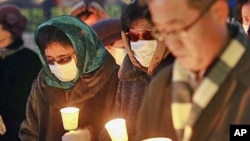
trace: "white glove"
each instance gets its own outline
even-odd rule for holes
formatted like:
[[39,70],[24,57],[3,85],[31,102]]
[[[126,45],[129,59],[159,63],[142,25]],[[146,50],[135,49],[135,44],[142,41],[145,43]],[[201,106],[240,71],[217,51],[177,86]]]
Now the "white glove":
[[0,135],[4,135],[6,131],[6,128],[1,115],[0,116]]
[[90,131],[86,128],[82,129],[80,129],[72,131],[66,132],[62,137],[62,141],[90,141],[91,139],[91,135]]

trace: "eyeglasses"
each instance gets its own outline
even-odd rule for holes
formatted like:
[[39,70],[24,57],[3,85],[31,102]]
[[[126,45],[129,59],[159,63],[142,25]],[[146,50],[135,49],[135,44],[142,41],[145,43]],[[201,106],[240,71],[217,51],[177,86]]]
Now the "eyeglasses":
[[208,4],[194,20],[190,23],[182,28],[178,29],[179,30],[167,31],[163,31],[157,32],[157,30],[152,30],[152,35],[153,35],[155,39],[160,40],[160,41],[163,40],[163,36],[168,37],[166,36],[174,35],[184,32],[186,32],[196,25],[196,22],[197,24],[199,20],[200,22],[200,18],[201,20],[203,16],[209,11],[210,7],[214,4],[216,0],[211,0]]
[[154,40],[154,38],[151,33],[153,32],[150,30],[142,30],[144,31],[136,32],[131,31],[126,33],[127,38],[131,41],[134,42],[138,41],[139,39],[146,40]]
[[47,60],[47,63],[50,65],[54,65],[55,62],[57,62],[57,63],[62,65],[65,64],[69,63],[75,54],[75,52],[69,56],[62,58],[58,60],[55,59]]

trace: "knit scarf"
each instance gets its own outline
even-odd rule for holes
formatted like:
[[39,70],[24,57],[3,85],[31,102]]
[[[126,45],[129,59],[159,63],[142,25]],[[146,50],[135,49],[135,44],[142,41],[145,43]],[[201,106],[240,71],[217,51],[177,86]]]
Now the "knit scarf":
[[21,47],[17,49],[9,49],[3,48],[5,49],[0,49],[0,58],[4,59],[6,57],[16,53],[17,52],[23,49],[25,47]]
[[180,141],[188,141],[192,134],[192,128],[201,113],[206,107],[217,92],[220,86],[224,81],[227,77],[230,72],[236,65],[245,51],[245,49],[239,41],[234,38],[218,57],[210,68],[205,74],[205,75],[200,82],[198,87],[194,90],[190,85],[190,79],[191,81],[190,73],[182,67],[178,61],[175,61],[173,71],[173,76],[172,81],[173,85],[172,98],[172,104],[171,104],[173,120],[174,127],[176,130],[177,135]]
[[22,39],[18,38],[16,38],[13,43],[12,43],[4,48],[0,49],[0,58],[4,59],[4,58],[13,54],[23,49],[24,48],[23,43],[24,43]]

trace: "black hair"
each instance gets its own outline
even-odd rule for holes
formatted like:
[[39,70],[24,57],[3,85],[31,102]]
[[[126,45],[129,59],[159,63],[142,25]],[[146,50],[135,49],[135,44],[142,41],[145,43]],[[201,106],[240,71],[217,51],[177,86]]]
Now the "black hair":
[[38,34],[36,40],[36,42],[38,46],[41,50],[45,50],[48,46],[50,44],[54,42],[56,42],[60,44],[65,47],[72,46],[72,44],[68,37],[66,36],[64,32],[57,28],[53,26],[45,26],[47,27],[43,27]]
[[121,25],[122,31],[127,32],[129,31],[129,29],[135,20],[136,21],[138,19],[145,19],[149,21],[149,22],[153,24],[152,19],[151,21],[151,16],[150,11],[149,11],[147,6],[146,5],[142,6],[139,5],[137,1],[134,1],[134,2],[128,5],[123,12],[121,16]]

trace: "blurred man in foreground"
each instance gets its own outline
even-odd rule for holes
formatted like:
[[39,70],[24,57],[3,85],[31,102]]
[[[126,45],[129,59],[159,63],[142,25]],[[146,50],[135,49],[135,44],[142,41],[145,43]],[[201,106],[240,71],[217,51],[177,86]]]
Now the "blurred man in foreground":
[[228,141],[230,136],[229,133],[229,128],[231,124],[250,124],[249,102],[250,98],[250,66],[248,62],[250,54],[249,46],[249,42],[247,38],[237,25],[228,24],[227,21],[229,14],[229,7],[227,1],[222,0],[149,0],[147,2],[154,22],[158,31],[154,33],[155,36],[163,38],[170,51],[176,58],[174,65],[163,70],[152,80],[148,89],[139,113],[137,135],[137,140],[153,137],[169,137],[174,141]]

